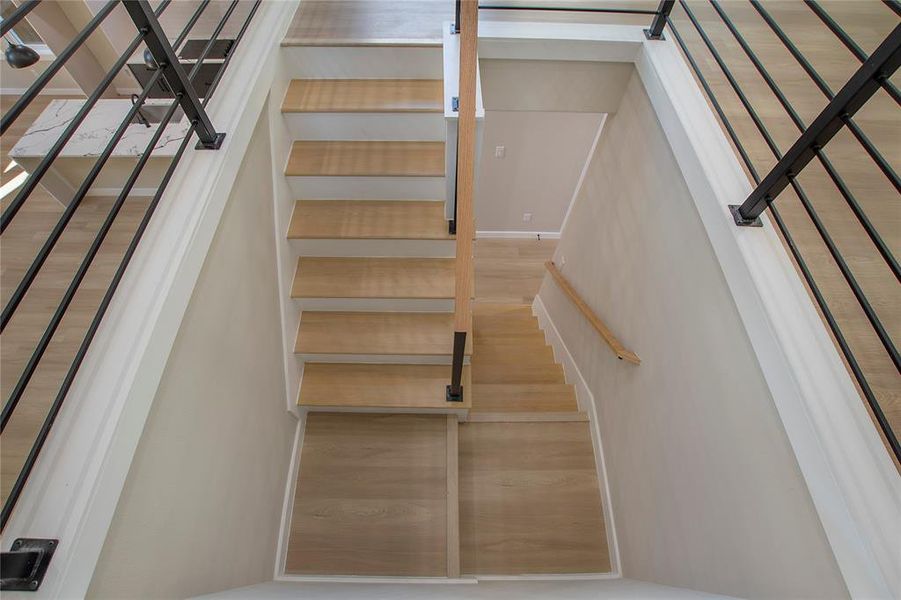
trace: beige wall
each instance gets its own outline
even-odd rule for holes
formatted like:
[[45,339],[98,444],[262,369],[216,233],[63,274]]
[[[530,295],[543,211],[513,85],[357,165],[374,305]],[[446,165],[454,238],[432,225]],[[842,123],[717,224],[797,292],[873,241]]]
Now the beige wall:
[[179,598],[272,580],[289,459],[297,421],[286,410],[274,238],[267,110],[258,123],[169,358],[90,587],[90,598]]
[[553,282],[546,278],[539,295],[595,398],[625,578],[750,598],[847,598],[846,590],[730,293],[681,174],[637,75],[631,78],[619,112],[609,117],[554,258],[577,290],[628,347],[643,359],[640,367],[618,361]]
[[[598,113],[495,111],[485,111],[483,143],[479,167],[475,207],[476,226],[479,231],[522,231],[559,232],[582,170],[603,117]],[[495,150],[498,145],[505,146],[505,157],[496,159]],[[532,213],[532,222],[523,222],[523,213]]]
[[481,59],[479,63],[483,100],[486,110],[612,113],[618,109],[625,87],[634,68],[632,63],[580,61],[499,59]]

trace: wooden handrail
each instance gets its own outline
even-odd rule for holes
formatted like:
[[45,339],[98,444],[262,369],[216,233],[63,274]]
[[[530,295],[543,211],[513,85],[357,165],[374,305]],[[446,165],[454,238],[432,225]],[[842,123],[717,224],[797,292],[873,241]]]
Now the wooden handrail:
[[552,261],[547,261],[545,265],[548,271],[560,287],[614,352],[618,358],[637,365],[641,363],[641,359],[636,354],[625,348],[599,317],[589,307],[570,284]]
[[476,120],[476,90],[478,23],[478,0],[462,0],[460,11],[459,109],[458,120],[456,194],[456,253],[455,276],[455,308],[454,327],[456,332],[469,332],[471,325],[471,304],[473,273],[473,239],[474,235],[473,204]]

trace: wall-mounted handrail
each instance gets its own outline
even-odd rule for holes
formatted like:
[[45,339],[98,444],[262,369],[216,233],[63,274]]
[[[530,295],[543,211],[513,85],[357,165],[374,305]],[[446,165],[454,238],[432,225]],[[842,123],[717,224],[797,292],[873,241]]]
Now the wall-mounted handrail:
[[478,39],[478,0],[461,0],[460,12],[459,107],[457,137],[455,219],[456,239],[454,329],[454,349],[450,384],[447,390],[447,400],[452,401],[463,401],[462,382],[463,359],[466,337],[471,330],[471,304],[473,277],[473,239],[474,235],[473,198],[475,170],[477,49]]
[[552,261],[547,261],[545,265],[547,270],[563,291],[601,336],[618,358],[637,365],[641,363],[641,359],[633,352],[627,349],[581,297]]

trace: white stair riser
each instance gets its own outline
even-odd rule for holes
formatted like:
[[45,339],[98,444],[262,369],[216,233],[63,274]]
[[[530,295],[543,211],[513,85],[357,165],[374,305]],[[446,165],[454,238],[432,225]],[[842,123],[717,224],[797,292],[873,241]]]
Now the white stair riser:
[[447,133],[443,114],[439,113],[282,113],[292,139],[304,140],[425,141],[444,141]]
[[322,176],[287,176],[294,198],[329,199],[345,199],[364,200],[368,199],[391,200],[400,200],[445,199],[445,177],[392,177]]
[[[306,362],[333,363],[393,364],[450,365],[453,357],[449,354],[428,355],[380,354],[318,354],[296,353],[297,357]],[[464,359],[464,364],[469,364],[469,358],[467,355]]]
[[289,243],[296,256],[327,257],[410,257],[433,258],[451,258],[455,256],[455,240],[418,240],[376,239],[291,239]]
[[302,412],[332,412],[355,413],[377,413],[400,414],[452,414],[457,415],[459,421],[465,421],[469,413],[469,409],[454,409],[450,407],[454,404],[448,402],[449,408],[445,409],[398,407],[385,408],[369,407],[355,407],[349,406],[345,407],[331,406],[310,406],[298,405]]
[[443,48],[439,45],[435,46],[291,46],[282,48],[286,60],[287,76],[293,79],[308,78],[328,78],[335,79],[354,78],[361,79],[384,78],[419,79],[443,79]]
[[392,312],[454,312],[454,299],[449,299],[371,298],[293,298],[294,304],[299,310],[322,311]]

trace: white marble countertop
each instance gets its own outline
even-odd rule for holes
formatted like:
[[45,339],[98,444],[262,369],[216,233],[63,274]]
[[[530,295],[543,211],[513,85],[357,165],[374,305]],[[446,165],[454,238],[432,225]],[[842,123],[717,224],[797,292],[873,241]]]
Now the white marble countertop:
[[[88,157],[100,155],[132,106],[130,99],[100,99],[94,106],[60,153],[60,157]],[[44,157],[66,127],[73,119],[85,101],[80,99],[52,101],[15,145],[9,155],[15,158]],[[112,157],[128,157],[139,156],[144,152],[157,127],[155,123],[149,127],[136,123],[129,126],[114,150]],[[188,120],[182,117],[181,121],[169,124],[154,149],[152,155],[162,157],[174,155],[189,126]],[[168,106],[171,100],[147,100],[145,106],[161,105]]]

